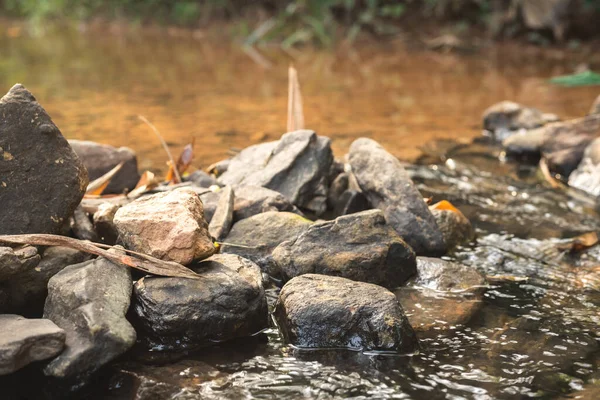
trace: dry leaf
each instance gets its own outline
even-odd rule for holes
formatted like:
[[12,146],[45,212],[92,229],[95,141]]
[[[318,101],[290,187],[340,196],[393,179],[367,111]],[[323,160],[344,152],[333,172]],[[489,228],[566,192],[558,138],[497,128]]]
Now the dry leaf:
[[289,83],[288,88],[288,110],[287,131],[290,132],[302,129],[304,129],[304,118],[302,97],[301,95],[297,72],[293,66],[289,66],[288,79]]
[[195,139],[193,139],[191,143],[185,146],[180,155],[177,161],[176,165],[176,169],[178,174],[175,173],[175,169],[170,161],[168,164],[170,166],[165,179],[167,182],[178,183],[182,182],[180,178],[189,167],[193,159],[193,147],[195,143]]
[[443,200],[439,202],[430,206],[430,209],[443,210],[451,211],[461,215],[462,216],[464,216],[464,214],[450,202],[446,200]]
[[45,246],[60,246],[67,247],[103,257],[113,262],[122,264],[142,271],[150,274],[171,277],[194,278],[200,278],[197,274],[188,268],[180,264],[174,262],[161,260],[144,254],[125,249],[124,251],[133,256],[116,254],[103,249],[110,249],[114,247],[63,236],[46,234],[24,234],[22,235],[0,235],[0,242],[16,244],[25,244]]
[[86,195],[101,195],[106,188],[109,184],[113,177],[120,171],[124,164],[123,161],[116,166],[105,174],[91,182],[87,185]]
[[598,244],[599,240],[598,234],[595,232],[588,232],[573,238],[567,243],[560,244],[558,247],[561,250],[568,251],[573,253],[582,251]]

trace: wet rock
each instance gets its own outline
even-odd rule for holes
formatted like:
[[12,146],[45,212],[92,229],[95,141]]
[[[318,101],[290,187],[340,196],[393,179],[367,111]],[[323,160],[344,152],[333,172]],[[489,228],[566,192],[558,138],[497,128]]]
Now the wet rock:
[[600,95],[599,95],[591,106],[589,114],[591,115],[594,114],[600,114]]
[[235,194],[231,186],[227,186],[222,189],[222,193],[208,228],[210,235],[217,240],[223,240],[228,234],[233,222]]
[[9,374],[35,361],[44,360],[58,355],[64,347],[65,343],[65,331],[56,326],[52,321],[45,319],[27,319],[18,315],[7,314],[5,315],[0,315],[0,375]]
[[584,152],[583,157],[577,168],[570,174],[568,182],[569,186],[577,188],[595,196],[600,196],[600,137],[591,142]]
[[334,220],[314,224],[294,240],[283,242],[273,251],[272,256],[275,263],[281,270],[285,279],[290,279],[297,276],[310,273],[339,276],[354,280],[378,284],[388,287],[399,286],[415,273],[415,256],[413,251],[396,233],[393,228],[386,223],[383,213],[379,210],[370,210],[363,212],[340,217]]
[[165,260],[177,262],[186,266],[195,260],[203,259],[213,254],[215,249],[208,231],[208,225],[204,219],[202,202],[196,193],[189,189],[184,188],[168,192],[145,196],[120,208],[116,213],[113,220],[119,234],[120,239],[128,249],[140,252]]
[[15,249],[9,247],[0,247],[0,282],[6,281],[24,271],[33,269],[39,263],[40,258],[35,247],[31,246],[27,246]]
[[439,228],[442,233],[447,251],[454,249],[456,246],[470,242],[475,238],[475,232],[469,220],[460,212],[456,212],[451,210],[431,209],[431,211]]
[[329,138],[318,136],[314,131],[302,130],[284,134],[279,141],[262,144],[249,147],[233,158],[226,172],[218,178],[223,184],[251,186],[260,186],[274,190],[282,194],[292,203],[301,208],[320,214],[325,211],[327,194],[329,173],[333,158]]
[[0,234],[47,233],[61,233],[84,194],[88,183],[87,173],[83,165],[45,111],[30,92],[18,83],[0,101],[0,205]]
[[97,211],[93,214],[93,226],[100,240],[106,244],[113,245],[116,243],[118,236],[118,232],[114,222],[114,216],[121,206],[108,203],[104,203],[99,206]]
[[523,130],[510,136],[504,140],[502,144],[508,156],[539,155],[541,149],[546,137],[544,128],[536,128],[538,129]]
[[83,209],[80,204],[75,210],[70,222],[71,229],[75,237],[82,240],[86,240],[94,242],[98,242],[98,237],[93,225],[88,215]]
[[234,245],[224,244],[220,252],[235,254],[248,259],[258,264],[263,271],[276,278],[281,278],[281,272],[274,263],[271,257],[272,251],[281,243],[288,240],[294,240],[311,226],[312,222],[294,213],[271,211],[264,213],[258,214],[242,220],[235,223],[225,241]]
[[40,262],[39,255],[35,255],[36,262],[18,272],[13,278],[6,282],[0,284],[0,291],[4,292],[6,296],[5,301],[0,300],[0,312],[13,313],[17,313],[25,315],[41,315],[44,308],[44,304],[48,291],[47,286],[50,278],[69,265],[80,263],[91,258],[88,254],[80,251],[64,247],[53,246],[46,249]]
[[134,287],[135,294],[133,311],[141,328],[153,342],[172,347],[185,347],[209,344],[216,341],[225,341],[238,337],[249,336],[267,327],[268,321],[267,305],[259,267],[250,261],[232,254],[223,254],[214,256],[191,267],[200,275],[199,279],[145,277],[137,282]]
[[91,373],[123,353],[135,343],[136,333],[125,317],[129,307],[132,290],[132,282],[130,268],[115,264],[103,258],[92,260],[66,267],[51,278],[48,284],[48,296],[45,303],[44,316],[66,331],[66,348],[60,355],[47,365],[44,371],[46,375],[63,378],[84,375]]
[[371,208],[370,203],[362,192],[356,190],[348,189],[340,196],[334,209],[334,215],[339,216],[351,214],[367,210]]
[[503,140],[517,131],[521,129],[532,129],[540,127],[550,122],[558,121],[558,117],[553,114],[545,114],[534,108],[527,107],[517,103],[509,101],[503,101],[492,106],[484,111],[483,120],[484,129],[493,133],[498,140]]
[[594,114],[583,118],[557,123],[551,124],[545,127],[545,140],[541,150],[550,170],[561,175],[566,178],[576,169],[583,157],[584,152],[587,146],[596,138],[600,136],[600,114]]
[[218,184],[216,179],[211,175],[201,170],[197,170],[193,172],[187,177],[183,181],[189,182],[193,182],[196,186],[208,188],[211,186]]
[[372,206],[381,209],[384,213],[387,221],[396,231],[414,250],[418,254],[431,255],[444,254],[445,246],[442,234],[437,225],[423,198],[398,160],[375,141],[365,138],[360,138],[353,142],[350,149],[349,160],[353,173],[360,187]]
[[468,290],[479,291],[486,283],[485,277],[474,268],[456,263],[434,258],[424,257],[417,257],[417,273],[411,283],[418,286],[438,291],[457,292],[464,292]]
[[344,278],[309,274],[292,279],[281,290],[275,313],[278,324],[287,342],[299,347],[308,348],[347,348],[367,350],[382,350],[404,352],[414,352],[418,346],[417,339],[393,293],[377,285],[352,281]]
[[107,194],[114,194],[121,193],[126,190],[132,190],[137,184],[140,178],[138,170],[136,153],[127,147],[116,148],[112,146],[89,141],[69,140],[69,143],[73,149],[85,166],[88,172],[90,181],[98,178],[105,174],[122,162],[124,163],[119,172],[114,175],[104,192]]

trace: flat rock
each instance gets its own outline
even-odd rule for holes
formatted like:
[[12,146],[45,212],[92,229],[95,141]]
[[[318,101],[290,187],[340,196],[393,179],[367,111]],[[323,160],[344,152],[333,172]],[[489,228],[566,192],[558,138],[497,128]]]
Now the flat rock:
[[295,239],[312,225],[312,222],[294,213],[270,211],[249,217],[235,223],[225,240],[226,244],[222,245],[221,252],[235,254],[253,261],[260,266],[263,271],[276,278],[281,278],[281,272],[274,263],[271,257],[272,251],[282,242]]
[[232,186],[226,186],[225,188],[221,189],[223,193],[221,195],[213,216],[211,219],[208,229],[211,236],[217,240],[223,240],[228,234],[233,222],[235,195]]
[[268,316],[266,299],[259,267],[250,261],[233,254],[213,255],[215,256],[190,267],[200,275],[200,279],[145,277],[135,283],[134,290],[134,301],[133,312],[141,329],[152,342],[171,347],[185,347],[209,344],[213,342],[224,341],[239,337],[249,336],[258,332],[268,326]]
[[311,274],[307,274],[293,279],[282,288],[275,311],[275,316],[279,327],[287,342],[302,348],[349,348],[353,349],[394,351],[410,353],[419,348],[415,334],[394,294],[381,286],[349,280],[345,278]]
[[569,186],[582,190],[594,196],[600,196],[600,137],[591,142],[584,152],[583,157],[577,168],[571,173],[568,180]]
[[134,344],[136,339],[136,332],[124,316],[129,307],[132,290],[132,280],[129,267],[117,265],[103,258],[98,258],[66,267],[51,278],[48,284],[48,296],[45,303],[44,316],[66,331],[66,348],[60,355],[47,365],[44,371],[46,375],[63,378],[89,374],[122,354]]
[[192,261],[206,258],[213,254],[215,249],[208,231],[208,225],[204,219],[203,206],[202,202],[194,191],[186,188],[142,197],[120,208],[116,213],[113,220],[120,239],[128,249],[150,255],[160,259],[177,262],[184,265],[189,265]]
[[56,326],[52,321],[45,319],[27,319],[18,315],[6,314],[0,316],[0,375],[9,374],[33,362],[47,359],[58,355],[63,349],[65,345],[65,331]]
[[284,134],[279,141],[266,143],[249,147],[245,149],[232,159],[227,171],[219,177],[219,182],[232,185],[259,186],[274,190],[284,195],[290,202],[299,207],[320,214],[326,210],[326,204],[329,173],[333,161],[333,157],[329,139],[308,130],[301,130]]
[[332,221],[316,223],[295,239],[281,243],[272,253],[273,260],[282,273],[285,280],[301,275],[312,273],[345,277],[353,280],[374,283],[389,287],[399,286],[415,273],[415,256],[413,251],[396,233],[393,228],[386,223],[383,213],[379,210],[370,210],[363,212],[340,217]]
[[85,168],[49,116],[30,92],[18,83],[0,100],[0,205],[0,234],[48,233],[57,234],[62,232],[70,217],[82,198],[88,185],[88,176]]
[[386,220],[396,231],[414,250],[417,254],[428,255],[437,255],[445,253],[445,246],[442,234],[422,197],[398,159],[389,153],[375,141],[365,138],[361,138],[354,141],[350,147],[349,160],[353,173],[361,189],[373,207],[380,209],[384,212]]
[[123,161],[123,167],[113,177],[103,193],[109,194],[121,193],[126,190],[132,190],[137,184],[140,178],[137,163],[137,157],[134,151],[129,148],[125,147],[116,148],[112,146],[89,141],[73,140],[69,140],[69,143],[88,171],[90,181],[91,180],[97,179],[111,170]]
[[485,110],[483,116],[483,121],[484,129],[493,133],[498,140],[502,140],[522,129],[528,130],[540,127],[550,122],[558,121],[558,117],[553,114],[546,114],[534,108],[524,106],[515,102],[507,101],[503,101],[492,106]]

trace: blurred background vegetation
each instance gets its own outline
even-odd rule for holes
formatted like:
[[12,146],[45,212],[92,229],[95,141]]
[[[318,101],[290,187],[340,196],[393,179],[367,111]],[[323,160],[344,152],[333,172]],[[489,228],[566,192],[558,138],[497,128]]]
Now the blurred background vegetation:
[[49,20],[70,21],[88,21],[95,18],[128,20],[137,23],[153,23],[191,27],[204,27],[215,21],[235,21],[237,25],[237,34],[244,37],[248,44],[276,40],[283,46],[291,46],[308,42],[328,47],[338,39],[353,40],[360,33],[368,33],[380,37],[398,32],[400,26],[411,25],[419,27],[421,23],[436,24],[442,22],[454,26],[456,30],[479,29],[495,38],[519,35],[526,27],[548,32],[556,39],[563,40],[565,34],[579,38],[592,38],[599,33],[600,0],[403,0],[397,1],[379,0],[104,0],[0,0],[0,8],[4,15],[27,18],[33,25],[40,25]]

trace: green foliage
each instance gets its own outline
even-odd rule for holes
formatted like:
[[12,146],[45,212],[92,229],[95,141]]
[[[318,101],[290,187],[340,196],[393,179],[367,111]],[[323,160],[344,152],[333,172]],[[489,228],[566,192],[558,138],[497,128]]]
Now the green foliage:
[[556,77],[551,79],[550,82],[557,85],[570,87],[583,86],[591,86],[600,85],[600,74],[589,71],[584,72],[575,74]]

